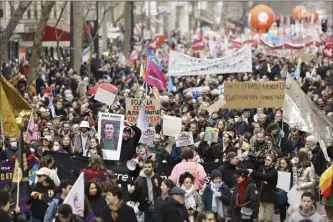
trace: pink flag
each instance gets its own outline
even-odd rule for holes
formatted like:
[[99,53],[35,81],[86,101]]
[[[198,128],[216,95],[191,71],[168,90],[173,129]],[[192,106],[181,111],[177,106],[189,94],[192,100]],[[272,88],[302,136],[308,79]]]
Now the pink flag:
[[30,143],[32,139],[33,140],[34,140],[38,139],[36,137],[36,133],[34,131],[34,121],[33,114],[31,114],[30,117],[29,122],[27,127],[27,131],[25,137],[25,139],[24,139],[26,143]]
[[165,87],[166,81],[166,80],[163,74],[153,62],[149,62],[146,75],[145,82],[147,82],[149,85],[154,86],[163,91],[166,91]]

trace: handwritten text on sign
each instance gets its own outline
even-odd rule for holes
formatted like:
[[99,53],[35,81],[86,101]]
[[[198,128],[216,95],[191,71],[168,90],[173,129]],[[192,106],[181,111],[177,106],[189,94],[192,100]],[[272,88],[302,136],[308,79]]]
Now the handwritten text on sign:
[[138,116],[141,108],[141,104],[144,102],[145,104],[146,116],[148,123],[148,124],[155,125],[160,123],[160,104],[158,100],[157,99],[143,100],[135,98],[127,98],[126,101],[126,118],[131,124],[135,124],[137,121]]
[[270,81],[268,82],[240,82],[224,83],[224,90],[225,96],[224,98],[227,103],[225,104],[224,108],[236,109],[247,108],[276,108],[283,107],[284,102],[285,88],[285,81],[278,81],[274,82]]

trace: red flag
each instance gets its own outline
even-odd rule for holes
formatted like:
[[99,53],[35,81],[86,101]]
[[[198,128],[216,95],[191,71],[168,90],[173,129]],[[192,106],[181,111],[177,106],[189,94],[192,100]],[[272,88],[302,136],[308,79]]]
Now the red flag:
[[166,91],[165,87],[166,81],[166,80],[163,74],[153,62],[149,62],[147,71],[145,80],[149,85],[154,86],[163,91]]
[[166,38],[164,35],[157,35],[153,40],[153,41],[147,46],[151,49],[155,51],[158,48],[163,44]]
[[205,48],[205,44],[201,41],[199,42],[193,43],[192,45],[192,49],[195,50],[201,50]]

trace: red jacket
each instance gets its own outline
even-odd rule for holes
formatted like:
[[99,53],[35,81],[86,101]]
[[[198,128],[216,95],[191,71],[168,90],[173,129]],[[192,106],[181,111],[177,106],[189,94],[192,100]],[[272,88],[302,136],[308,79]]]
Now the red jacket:
[[84,174],[85,181],[93,181],[99,184],[106,181],[111,182],[111,178],[105,169],[95,170],[92,166],[89,166],[80,171],[85,173]]

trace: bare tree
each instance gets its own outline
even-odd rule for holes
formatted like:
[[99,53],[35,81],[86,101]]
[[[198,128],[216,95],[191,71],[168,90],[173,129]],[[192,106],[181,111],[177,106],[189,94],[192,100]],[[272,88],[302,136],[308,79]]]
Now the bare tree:
[[[15,29],[19,22],[22,18],[23,15],[32,2],[32,1],[24,1],[20,2],[18,6],[11,17],[11,18],[5,29],[0,35],[0,62],[3,60],[4,52],[5,45],[7,45],[10,38],[12,36]],[[11,3],[10,6],[13,11],[14,7],[14,6],[11,1]]]
[[131,40],[132,18],[133,2],[125,2],[125,26],[123,48],[123,54],[125,57],[126,58],[128,57],[128,53],[130,49]]
[[47,25],[48,19],[49,21],[51,11],[56,2],[54,1],[45,1],[42,6],[41,17],[38,23],[37,28],[35,32],[32,49],[32,53],[31,57],[30,68],[27,78],[27,82],[29,83],[33,82],[36,78],[38,69],[39,67],[39,61],[41,53],[42,40],[44,36],[45,32],[45,29]]
[[[66,1],[63,5],[61,9],[60,15],[59,16],[56,22],[55,27],[55,33],[57,44],[57,58],[58,56],[60,66],[62,65],[62,61],[61,56],[62,58],[60,51],[60,39],[62,36],[64,32],[63,33],[63,29],[61,29],[61,31],[59,35],[58,34],[58,26],[61,19],[64,11],[68,2]],[[63,60],[65,60],[64,57]]]
[[[114,4],[112,4],[105,9],[104,10],[102,17],[100,21],[99,23],[98,21],[97,29],[95,30],[95,34],[96,35],[92,36],[91,32],[86,32],[88,33],[89,41],[90,53],[90,57],[91,59],[93,50],[94,44],[94,42],[97,36],[98,34],[99,36],[99,30],[104,21],[106,17],[106,14],[110,11],[114,9],[118,4],[118,3],[111,2]],[[88,76],[90,80],[91,74],[91,62],[89,62],[88,65]],[[85,17],[86,19],[88,15],[88,14],[90,11],[89,6]],[[87,23],[88,22],[84,22],[85,29],[88,30]],[[99,59],[98,57],[97,59]]]

